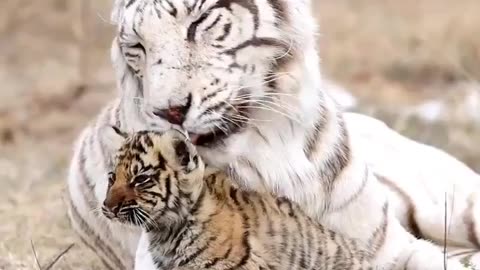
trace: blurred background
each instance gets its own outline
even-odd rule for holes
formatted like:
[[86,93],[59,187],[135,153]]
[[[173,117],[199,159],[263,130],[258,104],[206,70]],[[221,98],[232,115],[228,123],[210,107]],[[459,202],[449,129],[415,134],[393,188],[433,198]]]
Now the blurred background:
[[[109,12],[112,0],[0,0],[0,269],[36,269],[35,253],[41,265],[46,265],[71,244],[77,241],[70,229],[66,217],[62,194],[73,141],[80,130],[116,92],[114,78],[109,59],[109,48],[114,28],[109,23]],[[338,86],[334,93],[349,110],[370,114],[385,121],[393,128],[410,137],[442,148],[460,159],[476,170],[480,170],[480,45],[480,0],[317,0],[315,11],[321,27],[319,45],[324,76]],[[77,244],[55,264],[54,269],[87,269],[100,269],[94,255]]]

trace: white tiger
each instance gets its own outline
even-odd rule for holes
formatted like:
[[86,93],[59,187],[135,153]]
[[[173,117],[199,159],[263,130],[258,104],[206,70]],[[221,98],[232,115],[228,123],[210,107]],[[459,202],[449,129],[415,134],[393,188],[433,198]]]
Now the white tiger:
[[[323,87],[315,44],[316,29],[309,0],[116,0],[113,17],[118,26],[118,34],[112,45],[112,59],[116,70],[120,97],[107,106],[95,122],[86,128],[77,142],[68,180],[70,199],[69,213],[74,227],[86,244],[96,251],[109,269],[133,269],[139,234],[137,230],[107,221],[97,211],[105,197],[107,186],[107,173],[111,168],[115,149],[105,126],[114,125],[131,132],[146,129],[165,130],[177,125],[187,130],[204,158],[211,164],[228,169],[234,178],[247,189],[271,191],[289,198],[303,206],[307,213],[325,225],[348,236],[366,241],[378,230],[385,230],[385,237],[376,259],[377,269],[443,269],[443,255],[438,248],[426,241],[416,239],[407,230],[440,244],[443,240],[444,192],[451,192],[447,202],[456,202],[448,217],[451,221],[449,243],[467,248],[479,249],[475,210],[477,202],[475,194],[479,189],[479,177],[453,158],[437,150],[405,139],[374,119],[354,114],[342,113]],[[456,260],[448,260],[449,269],[464,269]]]

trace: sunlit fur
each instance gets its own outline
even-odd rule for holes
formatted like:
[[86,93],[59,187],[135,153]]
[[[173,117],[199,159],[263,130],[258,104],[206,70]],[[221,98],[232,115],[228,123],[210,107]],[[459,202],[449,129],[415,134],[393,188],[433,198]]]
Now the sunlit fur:
[[[110,221],[99,213],[108,186],[107,173],[112,167],[115,148],[104,126],[115,125],[130,132],[148,129],[167,130],[175,125],[166,121],[162,111],[170,107],[186,108],[182,126],[197,141],[199,154],[209,163],[228,170],[234,180],[246,190],[269,191],[297,202],[308,215],[336,232],[365,241],[384,223],[383,208],[388,208],[385,242],[375,258],[376,266],[387,268],[393,264],[410,269],[425,269],[425,265],[441,268],[444,261],[440,249],[425,241],[417,241],[407,230],[424,239],[430,239],[441,245],[444,238],[444,193],[453,191],[459,174],[463,193],[448,196],[456,226],[451,228],[449,242],[468,248],[478,248],[480,230],[474,210],[480,201],[475,193],[479,186],[478,175],[445,154],[407,140],[371,118],[341,112],[324,87],[318,65],[314,22],[309,0],[117,0],[112,16],[118,27],[117,36],[112,44],[112,58],[117,77],[119,95],[82,134],[78,141],[69,176],[70,214],[74,228],[112,269],[131,269],[140,233],[134,228]],[[427,161],[442,161],[442,166],[428,165]]]
[[[148,253],[152,259],[150,265],[145,262],[137,262],[136,270],[161,269],[210,269],[214,270],[231,269],[241,269],[248,270],[269,269],[288,270],[295,269],[350,270],[371,269],[371,262],[384,237],[384,231],[380,230],[372,236],[367,245],[344,237],[319,225],[304,214],[299,207],[283,198],[275,198],[269,194],[248,193],[236,188],[226,174],[207,168],[207,174],[203,161],[197,154],[195,148],[182,133],[174,130],[163,133],[153,132],[139,132],[129,137],[119,151],[111,181],[104,204],[104,214],[109,218],[143,227],[145,236],[148,240]],[[125,216],[122,212],[130,213]]]

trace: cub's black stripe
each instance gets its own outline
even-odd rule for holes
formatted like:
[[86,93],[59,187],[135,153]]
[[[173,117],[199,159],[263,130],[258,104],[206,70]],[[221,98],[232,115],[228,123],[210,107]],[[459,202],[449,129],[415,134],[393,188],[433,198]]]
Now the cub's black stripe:
[[139,196],[140,198],[141,199],[146,203],[151,205],[154,206],[156,205],[156,201],[145,198],[141,196]]
[[158,163],[158,168],[161,170],[166,170],[166,162],[165,158],[164,158],[162,153],[158,153],[157,157],[158,159],[159,165]]
[[229,242],[229,244],[228,248],[224,254],[220,257],[215,258],[209,262],[205,264],[204,264],[202,269],[208,269],[213,267],[218,263],[222,261],[226,261],[230,255],[230,254],[232,250],[232,244],[230,241],[230,239],[226,239],[226,240],[222,242],[220,246],[225,246],[227,241]]
[[[174,242],[173,248],[171,250],[171,255],[178,254],[178,252],[177,251],[179,247],[183,240],[185,240],[185,234],[190,231],[188,229],[184,229],[175,237]],[[193,241],[187,245],[185,246],[190,247],[193,242]]]
[[245,250],[244,251],[245,253],[240,260],[236,265],[230,268],[225,268],[228,269],[232,269],[230,270],[237,269],[242,269],[242,267],[246,265],[248,261],[251,257],[251,252],[252,248],[251,248],[249,240],[250,232],[249,227],[250,229],[249,220],[249,219],[247,215],[243,214],[242,216],[243,220],[244,233],[242,239],[242,246],[243,246]]
[[162,199],[162,200],[164,199],[162,195],[163,194],[157,193],[159,192],[152,191],[146,190],[148,191],[144,191],[142,192],[156,197],[158,197]]
[[167,207],[170,208],[169,204],[169,200],[171,195],[171,177],[169,174],[165,180],[164,179],[165,183],[165,187],[166,191],[165,192],[165,196],[164,200]]
[[141,184],[137,184],[136,188],[140,189],[141,190],[149,189],[155,187],[156,185],[156,183],[152,180]]
[[198,257],[199,256],[209,248],[211,242],[214,242],[217,238],[217,236],[213,235],[215,236],[211,236],[206,240],[204,245],[188,256],[187,256],[181,260],[178,264],[178,266],[183,266],[187,264]]
[[[291,238],[290,240],[291,233],[284,222],[283,221],[280,225],[281,228],[280,233],[281,238],[280,245],[282,249],[282,250],[289,251],[291,250]],[[285,252],[285,253],[281,255],[282,259],[282,261],[287,261],[288,257],[288,252]],[[280,208],[279,211],[282,211]]]
[[[302,224],[302,228],[305,232],[306,239],[304,241],[306,240],[306,243],[304,242],[305,249],[307,254],[303,253],[300,262],[303,266],[305,269],[309,269],[313,267],[312,262],[313,261],[312,256],[314,250],[313,244],[312,227],[308,226],[304,226],[306,221],[307,222],[310,220],[306,219],[308,220],[303,220]],[[307,258],[304,257],[307,256]]]
[[237,197],[238,193],[238,190],[237,189],[231,188],[229,192],[229,195],[233,202],[235,206],[240,208],[241,207]]

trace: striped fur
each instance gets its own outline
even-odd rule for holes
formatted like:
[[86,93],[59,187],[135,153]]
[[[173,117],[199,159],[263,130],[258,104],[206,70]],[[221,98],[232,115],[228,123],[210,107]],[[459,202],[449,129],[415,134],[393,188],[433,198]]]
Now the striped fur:
[[[112,58],[117,77],[120,98],[111,104],[84,133],[79,140],[69,179],[69,187],[72,205],[84,222],[72,218],[75,227],[84,237],[90,230],[96,232],[88,241],[113,269],[131,269],[140,232],[113,224],[97,214],[107,188],[107,172],[111,170],[114,147],[104,126],[117,125],[130,132],[147,129],[166,130],[178,125],[189,132],[202,157],[209,163],[228,170],[239,186],[245,189],[271,192],[298,203],[307,215],[334,231],[367,243],[380,224],[387,224],[385,239],[375,258],[375,264],[383,270],[395,266],[411,269],[440,269],[443,265],[443,256],[438,248],[427,242],[417,240],[403,226],[406,219],[415,221],[426,238],[439,242],[444,234],[438,230],[443,224],[442,205],[438,204],[432,207],[434,214],[424,219],[417,206],[415,215],[407,215],[400,195],[379,182],[373,173],[393,179],[400,188],[406,180],[398,177],[404,170],[416,175],[429,175],[429,183],[437,179],[439,169],[408,161],[392,166],[399,153],[410,156],[423,152],[433,160],[438,157],[472,179],[466,168],[458,166],[451,158],[410,141],[397,139],[397,134],[372,120],[341,112],[322,86],[315,43],[315,25],[308,0],[117,0],[112,17],[118,25],[118,34],[112,45]],[[454,241],[468,248],[479,230],[473,218],[453,229]],[[428,197],[428,190],[417,196],[414,183],[406,193],[412,197]],[[433,224],[434,233],[426,236],[425,224]],[[383,153],[397,143],[404,149]],[[168,121],[168,111],[173,108],[176,116]],[[386,217],[381,214],[387,201],[389,206]],[[458,264],[453,260],[449,269],[459,269]],[[458,199],[467,203],[468,196],[462,196]],[[98,237],[103,245],[94,245]],[[116,265],[119,259],[123,268]]]
[[[105,215],[113,220],[144,228],[151,262],[137,262],[137,270],[158,269],[210,269],[214,270],[233,269],[276,269],[280,270],[305,269],[341,270],[346,269],[372,269],[371,261],[384,240],[386,223],[382,224],[370,238],[367,245],[344,237],[323,227],[305,215],[298,206],[283,198],[275,198],[269,194],[247,193],[233,186],[231,180],[226,174],[206,168],[202,160],[198,156],[195,148],[182,133],[174,130],[163,133],[153,132],[141,132],[131,135],[119,149],[116,166],[111,173],[111,180],[104,204],[103,211]],[[383,215],[388,214],[385,206]]]

